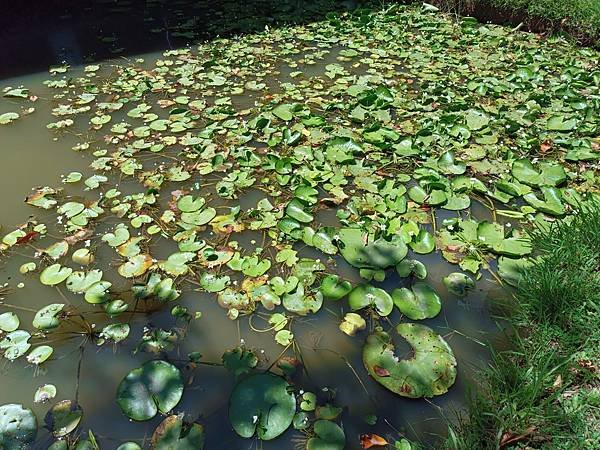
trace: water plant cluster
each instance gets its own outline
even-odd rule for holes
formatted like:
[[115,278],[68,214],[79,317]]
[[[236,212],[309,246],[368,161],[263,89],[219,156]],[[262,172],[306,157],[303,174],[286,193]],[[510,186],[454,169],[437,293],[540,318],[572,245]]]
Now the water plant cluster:
[[[37,99],[35,86],[9,86],[2,91],[15,108],[0,115],[3,127],[36,113],[36,102],[51,101],[54,120],[46,125],[56,138],[75,134],[80,142],[72,149],[90,156],[90,173],[70,172],[55,186],[40,186],[26,198],[33,215],[22,225],[2,232],[0,249],[7,264],[26,254],[32,258],[18,267],[23,277],[46,286],[50,297],[60,298],[37,310],[0,304],[0,354],[7,361],[43,367],[60,355],[66,341],[76,340],[82,360],[88,346],[117,345],[148,355],[145,362],[128,373],[111,390],[124,418],[140,422],[162,416],[148,445],[153,449],[201,449],[208,429],[177,407],[188,393],[189,369],[204,362],[199,351],[180,356],[175,348],[202,324],[202,302],[193,307],[178,302],[185,295],[209,294],[232,321],[262,320],[282,351],[272,364],[264,364],[258,351],[243,345],[224,351],[221,363],[239,380],[230,397],[229,420],[234,432],[243,438],[276,439],[291,427],[306,437],[300,443],[309,450],[350,448],[343,427],[343,406],[317,392],[305,392],[295,380],[305,370],[294,333],[295,321],[338,308],[339,329],[361,349],[364,368],[357,376],[372,379],[399,397],[428,398],[445,394],[456,381],[458,359],[444,337],[422,321],[436,317],[444,307],[441,294],[430,285],[424,255],[436,253],[457,267],[443,282],[451,296],[465,296],[485,273],[501,284],[518,284],[520,269],[533,263],[529,227],[574,214],[597,193],[600,150],[600,71],[596,52],[466,19],[458,23],[426,8],[395,7],[377,12],[358,12],[310,24],[204,43],[193,49],[170,50],[151,64],[140,59],[75,68],[54,66],[44,84],[56,93],[50,99]],[[92,431],[82,435],[79,425],[86,408],[76,397],[57,401],[62,386],[44,385],[35,393],[36,401],[50,402],[44,424],[56,440],[52,450],[100,448]],[[0,406],[0,445],[8,450],[22,449],[35,442],[40,421],[25,402]],[[174,328],[142,329],[137,318],[169,310]],[[365,434],[359,442],[363,448],[388,445],[383,437]],[[404,340],[413,349],[407,357],[397,355],[394,342]],[[140,449],[144,439],[121,443],[119,449]],[[354,270],[355,278],[341,276],[340,266]],[[394,448],[411,448],[399,434]],[[391,291],[383,285],[392,278],[398,281]]]

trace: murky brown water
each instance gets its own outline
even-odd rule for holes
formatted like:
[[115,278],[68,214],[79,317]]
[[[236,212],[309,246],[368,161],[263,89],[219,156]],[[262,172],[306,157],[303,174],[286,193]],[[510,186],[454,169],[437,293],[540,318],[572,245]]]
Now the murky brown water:
[[[441,281],[443,277],[458,268],[447,263],[436,253],[418,258],[428,266],[427,280],[443,298],[442,312],[435,318],[423,322],[445,337],[452,348],[458,361],[458,380],[447,394],[430,400],[412,400],[396,396],[369,378],[360,358],[364,333],[352,338],[340,332],[338,326],[343,316],[340,303],[328,302],[318,314],[296,319],[293,327],[308,374],[297,381],[302,389],[316,392],[321,400],[335,397],[335,404],[346,407],[343,422],[350,450],[359,449],[358,434],[369,431],[394,439],[401,433],[410,438],[433,442],[446,431],[442,416],[452,417],[455,411],[464,406],[467,391],[473,387],[473,367],[484,365],[489,354],[484,344],[498,340],[498,329],[491,315],[495,299],[507,296],[492,280],[482,279],[477,282],[477,289],[464,299],[458,299],[448,294]],[[81,136],[66,133],[56,142],[45,124],[54,120],[50,113],[49,91],[41,86],[48,74],[43,73],[2,81],[1,86],[35,86],[38,97],[35,113],[0,129],[0,143],[2,175],[0,181],[1,226],[5,233],[40,211],[25,204],[22,200],[34,186],[59,186],[60,177],[72,171],[82,172],[85,178],[94,172],[87,167],[92,156],[72,151],[71,147],[81,141]],[[115,388],[125,374],[148,359],[145,353],[132,354],[137,340],[130,338],[118,347],[86,345],[81,367],[81,383],[78,400],[85,413],[81,430],[92,429],[106,448],[113,448],[125,440],[148,440],[160,418],[143,423],[129,423],[115,403]],[[242,343],[259,351],[267,366],[278,357],[283,348],[274,342],[272,332],[258,333],[251,330],[248,318],[230,321],[211,294],[190,291],[183,294],[179,303],[202,312],[202,318],[191,322],[186,338],[168,355],[172,360],[183,359],[191,351],[201,352],[204,361],[220,362],[223,352]],[[235,380],[224,368],[204,364],[194,371],[182,401],[177,408],[206,426],[206,448],[236,450],[253,448],[289,449],[302,434],[293,430],[271,443],[241,439],[232,431],[227,418],[228,402]],[[33,409],[40,420],[49,406],[33,404],[33,395],[37,387],[51,382],[59,388],[57,399],[75,398],[80,337],[54,344],[59,349],[54,357],[37,369],[20,360],[11,364],[3,360],[1,370],[0,403],[22,403]],[[37,309],[50,303],[61,301],[61,294],[55,289],[43,286],[33,277],[21,275],[17,268],[29,258],[15,255],[0,268],[0,284],[8,283],[14,290],[4,301],[19,308]],[[131,336],[141,336],[144,327],[170,328],[174,323],[168,309],[154,313],[133,315]],[[338,261],[339,273],[347,279],[359,281],[358,272],[342,261]],[[257,190],[248,192],[240,201],[241,205],[254,205],[263,195]],[[156,247],[156,256],[168,255],[174,244],[162,238]],[[34,449],[45,449],[52,439],[45,430],[39,436]],[[402,283],[398,276],[390,276],[380,285],[390,291]],[[316,217],[324,224],[334,224],[336,215],[327,210]],[[486,209],[475,204],[471,213],[480,220],[488,218]],[[0,113],[15,109],[16,103],[0,98]],[[100,267],[108,266],[112,255],[100,251],[97,255]],[[301,256],[319,258],[320,252],[298,246]],[[375,426],[369,426],[361,419],[372,412],[380,418]],[[260,235],[243,234],[235,238],[246,246]],[[268,328],[268,323],[255,316],[251,324],[257,328]],[[123,281],[105,269],[105,278],[117,285]],[[252,98],[236,99],[236,106],[252,103]],[[71,186],[65,186],[66,192],[76,195],[82,193]],[[389,318],[392,323],[398,322],[399,312],[395,311]],[[322,60],[324,64],[336,60],[333,53]],[[72,301],[82,301],[64,291]],[[119,188],[127,192],[127,183]],[[0,313],[9,308],[0,306]],[[16,288],[22,281],[24,288]],[[21,318],[28,317],[24,310]]]

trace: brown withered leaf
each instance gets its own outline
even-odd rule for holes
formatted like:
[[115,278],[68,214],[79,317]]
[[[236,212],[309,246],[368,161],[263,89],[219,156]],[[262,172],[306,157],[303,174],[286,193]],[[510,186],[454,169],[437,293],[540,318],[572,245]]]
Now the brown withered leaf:
[[368,449],[374,447],[378,447],[385,446],[390,443],[382,437],[376,434],[361,434],[359,440],[360,438],[360,444],[363,449]]

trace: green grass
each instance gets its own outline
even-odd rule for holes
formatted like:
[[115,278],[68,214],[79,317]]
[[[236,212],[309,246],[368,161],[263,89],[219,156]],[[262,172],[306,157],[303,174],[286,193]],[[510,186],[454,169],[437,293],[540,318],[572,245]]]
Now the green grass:
[[582,43],[594,45],[600,45],[600,0],[430,0],[430,3],[440,6],[444,10],[464,15],[475,14],[483,10],[488,11],[496,7],[500,13],[497,17],[493,17],[492,21],[501,21],[506,12],[518,16],[523,15],[526,19],[526,25],[537,31],[566,32]]
[[501,443],[511,439],[503,448],[600,449],[600,318],[600,204],[593,204],[586,207],[569,222],[557,222],[547,229],[538,229],[533,232],[533,246],[539,250],[537,263],[524,271],[522,280],[515,291],[516,306],[507,319],[514,325],[515,333],[511,337],[512,349],[494,354],[489,368],[483,371],[481,385],[472,400],[467,412],[451,430],[446,449],[495,449],[501,447]]

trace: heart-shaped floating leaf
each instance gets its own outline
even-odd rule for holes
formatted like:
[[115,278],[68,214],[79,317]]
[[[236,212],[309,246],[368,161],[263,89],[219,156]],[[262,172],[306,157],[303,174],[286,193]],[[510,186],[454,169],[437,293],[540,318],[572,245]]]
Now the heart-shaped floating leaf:
[[421,262],[417,260],[405,260],[396,265],[396,270],[399,276],[405,278],[411,276],[413,276],[419,279],[426,279],[427,273],[426,266]]
[[305,315],[309,313],[315,313],[319,311],[323,303],[323,295],[319,292],[312,294],[306,294],[304,284],[300,282],[294,291],[284,294],[282,301],[283,301],[283,306],[289,311],[301,315]]
[[471,277],[463,273],[458,272],[454,272],[443,278],[443,282],[449,292],[455,295],[460,297],[464,297],[471,290],[475,288],[475,284]]
[[85,292],[95,283],[101,281],[103,274],[102,270],[95,269],[88,272],[75,271],[67,278],[66,283],[66,287],[72,292],[77,293],[81,293]]
[[101,333],[100,332],[100,337],[104,339],[109,339],[116,343],[120,342],[124,340],[129,336],[130,330],[130,326],[125,323],[117,323],[115,324],[110,324],[104,327]]
[[349,294],[352,289],[352,285],[349,281],[343,280],[337,275],[332,274],[325,277],[321,282],[320,291],[326,299],[334,300],[338,300],[344,297]]
[[223,354],[222,359],[224,366],[237,377],[238,376],[247,373],[258,364],[258,358],[255,353],[249,350],[239,346],[227,351]]
[[55,350],[51,346],[45,345],[41,345],[36,347],[27,355],[26,359],[30,364],[39,365],[48,360]]
[[394,303],[402,313],[412,320],[420,320],[437,316],[441,309],[441,299],[432,287],[425,283],[415,283],[411,289],[406,288],[394,289],[392,292],[392,298]]
[[98,281],[90,286],[85,292],[84,299],[85,297],[86,302],[93,304],[101,304],[107,302],[110,298],[110,294],[109,290],[112,285],[109,281]]
[[40,279],[41,283],[45,285],[52,286],[57,285],[61,283],[69,277],[73,270],[67,267],[63,267],[59,264],[53,264],[42,271],[40,275]]
[[196,254],[192,252],[177,252],[169,256],[166,261],[161,261],[158,267],[170,275],[175,276],[180,276],[186,274],[189,270],[187,263],[191,261],[195,258]]
[[59,316],[64,308],[65,304],[51,304],[45,307],[44,307],[37,312],[33,320],[33,326],[38,329],[43,330],[49,330],[58,327],[60,323],[60,318]]
[[236,433],[245,438],[251,438],[255,433],[260,440],[271,440],[282,434],[291,425],[296,409],[296,401],[291,388],[285,379],[270,373],[261,373],[245,379],[238,383],[231,395],[229,410],[229,419]]
[[153,259],[151,255],[147,254],[140,254],[132,257],[118,268],[118,273],[122,276],[126,278],[131,278],[138,277],[142,275],[147,272],[149,268],[153,265]]
[[4,450],[22,450],[35,440],[37,433],[37,421],[33,412],[29,409],[25,408],[20,404],[5,404],[0,407],[0,447]]
[[349,294],[349,304],[352,310],[359,310],[368,307],[373,307],[380,316],[386,316],[390,314],[394,304],[391,296],[384,290],[368,284],[362,284],[355,287]]
[[417,235],[413,239],[409,244],[409,245],[414,252],[420,254],[425,254],[430,253],[434,250],[435,246],[435,242],[432,234],[425,230],[421,229]]
[[194,212],[199,210],[203,207],[205,203],[205,199],[201,197],[197,197],[195,198],[191,195],[185,195],[180,198],[177,203],[178,209],[183,212],[188,213]]
[[48,412],[45,417],[46,426],[52,433],[56,437],[63,437],[69,434],[75,430],[79,424],[83,416],[83,412],[80,406],[75,401],[69,400],[63,400],[54,405]]
[[186,424],[183,420],[183,414],[179,415],[171,415],[166,418],[158,425],[153,434],[151,440],[149,450],[202,450],[204,447],[204,430],[202,425],[196,423]]
[[353,266],[359,268],[367,268],[384,269],[396,265],[406,256],[408,249],[406,245],[402,240],[398,239],[392,242],[381,238],[368,242],[368,238],[367,234],[358,229],[352,228],[343,228],[339,230],[339,243],[340,251],[345,260]]
[[17,330],[20,324],[20,321],[17,315],[13,312],[6,312],[1,314],[0,315],[0,331],[11,332]]
[[182,396],[184,387],[182,375],[177,367],[165,361],[159,360],[153,360],[145,363],[138,368],[132,370],[121,382],[117,390],[117,402],[123,413],[130,418],[137,421],[144,421],[153,418],[158,412],[167,413],[178,404]]
[[409,359],[399,359],[394,353],[394,345],[389,334],[382,331],[377,331],[369,336],[363,350],[363,361],[370,375],[378,382],[391,391],[403,396],[412,398],[429,397],[444,394],[454,384],[456,377],[456,360],[451,349],[442,337],[429,328],[423,325],[410,323],[401,323],[396,328],[397,333],[407,341],[413,349],[413,356]]
[[285,209],[286,214],[299,222],[306,223],[312,222],[314,218],[313,215],[306,211],[307,206],[303,202],[303,201],[297,198],[293,198],[287,205]]
[[0,342],[0,350],[2,350],[4,358],[12,361],[22,356],[30,349],[31,345],[28,341],[31,337],[29,332],[22,330],[16,330],[6,335]]
[[342,428],[334,422],[327,420],[317,420],[314,424],[313,428],[315,436],[308,440],[306,446],[306,450],[343,450],[346,442],[345,434]]

